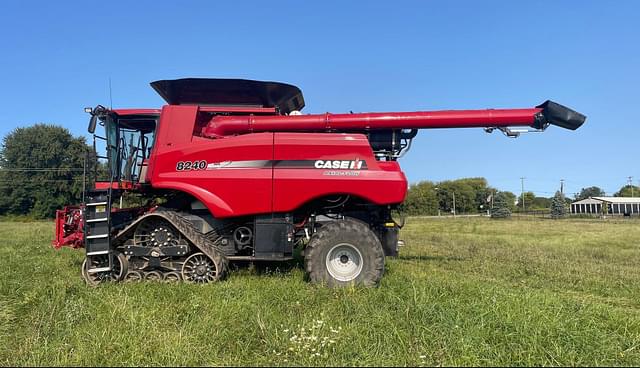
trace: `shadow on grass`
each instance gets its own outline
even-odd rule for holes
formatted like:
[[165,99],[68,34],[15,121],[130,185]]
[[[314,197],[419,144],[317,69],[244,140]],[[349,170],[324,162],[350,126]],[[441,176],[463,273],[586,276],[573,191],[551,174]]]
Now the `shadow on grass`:
[[464,261],[468,259],[458,256],[418,256],[404,255],[400,255],[394,258],[398,260],[421,261]]
[[259,276],[281,276],[287,274],[296,269],[304,270],[304,261],[302,257],[296,257],[292,260],[286,261],[235,261],[230,266],[232,271],[248,271]]

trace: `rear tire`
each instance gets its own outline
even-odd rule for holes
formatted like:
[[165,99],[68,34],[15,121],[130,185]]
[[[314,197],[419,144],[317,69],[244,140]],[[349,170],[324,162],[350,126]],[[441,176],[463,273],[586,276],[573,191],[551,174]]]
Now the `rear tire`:
[[379,239],[366,223],[352,219],[347,219],[332,222],[321,227],[310,240],[305,252],[305,267],[310,283],[323,283],[332,287],[342,287],[350,285],[374,286],[378,284],[384,272],[384,252]]

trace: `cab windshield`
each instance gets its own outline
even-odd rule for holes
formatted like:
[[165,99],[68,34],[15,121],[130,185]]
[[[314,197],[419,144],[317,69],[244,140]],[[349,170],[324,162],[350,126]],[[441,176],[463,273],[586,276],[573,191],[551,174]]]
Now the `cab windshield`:
[[141,172],[150,154],[153,143],[156,124],[156,117],[144,116],[117,116],[109,115],[105,121],[107,157],[110,176],[112,181],[124,181],[134,183],[140,182],[141,177]]

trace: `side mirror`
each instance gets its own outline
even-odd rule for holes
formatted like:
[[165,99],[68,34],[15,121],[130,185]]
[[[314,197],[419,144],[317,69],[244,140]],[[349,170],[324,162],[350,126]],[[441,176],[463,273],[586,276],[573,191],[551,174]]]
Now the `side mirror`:
[[90,119],[89,125],[88,128],[88,132],[93,134],[95,131],[97,120],[97,115],[92,115]]

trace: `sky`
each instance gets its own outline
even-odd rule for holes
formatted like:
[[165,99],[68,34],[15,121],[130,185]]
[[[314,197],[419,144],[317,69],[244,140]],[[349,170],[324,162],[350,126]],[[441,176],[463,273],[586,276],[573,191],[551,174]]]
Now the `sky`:
[[500,108],[529,108],[551,99],[585,114],[588,120],[579,130],[571,131],[552,126],[542,133],[529,133],[515,139],[477,129],[422,130],[400,162],[411,183],[483,176],[495,187],[520,194],[521,187],[540,196],[552,196],[564,178],[566,194],[572,195],[585,186],[599,186],[610,196],[631,178],[639,186],[640,126],[635,112],[640,104],[640,1],[360,1],[157,1],[3,1],[0,5],[0,136],[4,136],[16,128],[42,122],[65,126],[75,135],[89,137],[84,106],[110,105],[109,79],[113,108],[160,107],[164,102],[148,85],[154,80],[193,77],[238,78],[286,82],[301,87],[307,103],[303,113],[401,111]]

